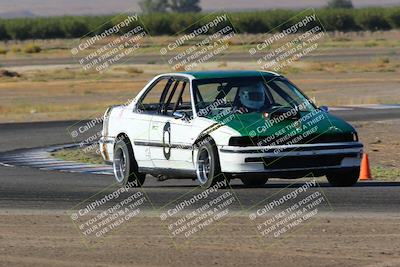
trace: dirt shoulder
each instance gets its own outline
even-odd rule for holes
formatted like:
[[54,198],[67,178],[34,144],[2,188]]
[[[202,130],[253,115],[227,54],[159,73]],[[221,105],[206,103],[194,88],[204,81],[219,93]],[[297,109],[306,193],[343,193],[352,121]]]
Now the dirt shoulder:
[[85,247],[79,235],[67,215],[57,214],[27,214],[12,213],[0,215],[0,266],[169,266],[208,266],[212,265],[227,266],[266,266],[299,266],[400,266],[400,235],[398,231],[398,216],[392,215],[382,217],[377,215],[372,216],[356,215],[317,217],[281,241],[277,241],[266,247],[260,246],[247,218],[235,217],[230,219],[183,248],[175,248],[157,217],[143,217],[141,222],[131,224],[122,227],[121,231],[107,238],[103,243],[91,248]]

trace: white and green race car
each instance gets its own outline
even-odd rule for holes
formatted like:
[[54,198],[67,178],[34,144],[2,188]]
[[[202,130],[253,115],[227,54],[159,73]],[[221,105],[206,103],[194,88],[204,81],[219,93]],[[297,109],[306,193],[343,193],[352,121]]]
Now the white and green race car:
[[318,108],[293,84],[284,77],[273,72],[247,71],[201,71],[197,72],[169,73],[160,75],[151,80],[129,104],[111,107],[105,112],[100,148],[105,161],[112,164],[116,180],[122,185],[131,184],[139,186],[144,183],[146,174],[150,174],[160,179],[179,178],[188,178],[197,179],[200,185],[207,188],[224,179],[240,178],[245,185],[258,186],[265,184],[270,177],[291,178],[299,178],[311,174],[315,176],[326,175],[329,182],[336,186],[350,186],[357,183],[363,146],[359,141],[355,129],[344,121],[328,113],[327,108]]

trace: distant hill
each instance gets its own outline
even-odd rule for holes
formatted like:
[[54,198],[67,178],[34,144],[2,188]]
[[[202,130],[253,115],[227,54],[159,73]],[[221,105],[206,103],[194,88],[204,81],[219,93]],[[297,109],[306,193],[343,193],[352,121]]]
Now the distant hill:
[[[120,13],[127,11],[140,11],[138,4],[138,0],[85,0],[87,1],[78,0],[0,0],[0,18],[24,17],[41,16],[74,15],[94,15]],[[204,11],[223,10],[230,10],[234,11],[243,10],[269,9],[274,8],[296,8],[319,7],[326,5],[327,0],[271,0],[201,0],[201,5]],[[353,0],[355,7],[376,6],[400,5],[400,0]]]
[[29,11],[25,10],[26,11],[16,11],[4,12],[0,12],[0,18],[12,18],[29,17],[35,17],[36,15]]

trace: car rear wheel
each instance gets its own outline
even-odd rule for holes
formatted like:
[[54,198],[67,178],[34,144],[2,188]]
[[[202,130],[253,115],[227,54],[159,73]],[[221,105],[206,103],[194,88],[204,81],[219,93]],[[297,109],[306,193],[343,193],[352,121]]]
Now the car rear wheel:
[[[220,169],[220,164],[217,149],[213,141],[208,141],[210,142],[206,142],[199,147],[196,162],[196,173],[197,179],[201,187],[208,188],[220,182],[224,182],[225,178]],[[226,180],[225,185],[220,187],[221,188],[227,186],[228,180]]]
[[138,172],[138,166],[136,161],[134,157],[133,150],[130,142],[128,138],[124,138],[118,140],[115,145],[114,150],[114,154],[113,167],[115,178],[118,184],[122,186],[137,187],[141,187],[145,180],[145,174]]
[[254,177],[252,178],[240,178],[243,184],[249,187],[257,187],[265,185],[267,183],[268,179],[267,177]]
[[359,175],[359,168],[356,169],[347,171],[339,171],[331,173],[326,175],[327,179],[332,186],[345,187],[353,186],[358,181]]

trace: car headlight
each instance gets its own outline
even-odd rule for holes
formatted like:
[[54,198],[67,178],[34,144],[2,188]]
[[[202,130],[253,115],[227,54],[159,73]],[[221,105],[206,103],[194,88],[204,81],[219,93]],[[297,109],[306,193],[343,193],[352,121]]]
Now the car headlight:
[[252,138],[245,136],[243,137],[231,137],[229,140],[229,146],[255,146],[257,145],[253,142],[256,140],[252,140]]

